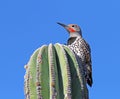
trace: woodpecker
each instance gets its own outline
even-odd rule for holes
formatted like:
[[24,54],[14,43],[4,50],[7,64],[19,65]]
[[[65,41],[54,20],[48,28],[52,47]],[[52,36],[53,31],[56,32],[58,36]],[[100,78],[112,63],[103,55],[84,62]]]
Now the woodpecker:
[[72,24],[66,25],[62,23],[57,22],[58,24],[62,26],[68,31],[69,35],[68,42],[67,40],[67,45],[78,57],[82,60],[82,64],[84,72],[85,80],[86,78],[86,83],[91,87],[93,82],[92,77],[92,69],[91,54],[91,50],[89,44],[84,40],[82,36],[82,32],[79,26],[75,24]]

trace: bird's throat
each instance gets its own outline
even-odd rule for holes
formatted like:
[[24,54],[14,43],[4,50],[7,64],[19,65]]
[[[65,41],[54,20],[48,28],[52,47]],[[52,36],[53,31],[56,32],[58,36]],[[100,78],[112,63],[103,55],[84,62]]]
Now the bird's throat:
[[73,37],[82,37],[79,32],[70,32],[70,38]]

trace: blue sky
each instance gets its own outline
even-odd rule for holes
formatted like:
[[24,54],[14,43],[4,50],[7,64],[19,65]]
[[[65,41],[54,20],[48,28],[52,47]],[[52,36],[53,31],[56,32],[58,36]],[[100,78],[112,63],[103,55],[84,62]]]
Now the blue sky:
[[76,0],[72,1],[68,0],[40,0],[1,0],[0,3],[0,61],[0,91],[0,99],[24,99],[23,85],[24,81],[23,77],[25,73],[24,66],[28,61],[33,52],[39,47],[45,44],[53,43],[53,44],[57,42],[62,43],[66,43],[68,36],[67,32],[63,28],[56,24],[56,22],[61,22],[66,24],[73,23],[80,25],[83,33],[83,36],[89,43],[91,47],[92,51],[93,75],[94,83],[92,88],[89,87],[90,99],[119,99],[120,97],[119,93],[120,93],[120,62],[120,16],[120,1],[118,0]]

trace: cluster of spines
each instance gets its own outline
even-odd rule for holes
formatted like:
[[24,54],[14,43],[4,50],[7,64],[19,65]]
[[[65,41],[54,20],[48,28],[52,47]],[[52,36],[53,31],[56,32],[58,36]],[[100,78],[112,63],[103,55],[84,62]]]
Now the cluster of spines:
[[30,97],[29,92],[30,94],[29,84],[30,74],[28,70],[27,69],[28,69],[28,65],[25,65],[24,67],[26,70],[26,73],[24,77],[25,81],[25,83],[24,87],[25,91],[26,99],[30,99]]

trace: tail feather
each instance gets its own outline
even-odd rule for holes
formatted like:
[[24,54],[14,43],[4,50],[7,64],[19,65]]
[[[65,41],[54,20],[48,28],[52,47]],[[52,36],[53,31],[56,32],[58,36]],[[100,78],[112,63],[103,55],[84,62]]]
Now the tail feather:
[[93,83],[92,74],[90,72],[89,73],[86,79],[87,83],[91,88]]

